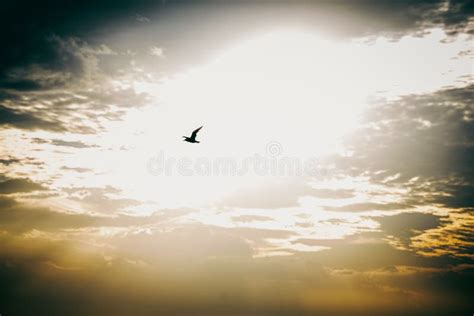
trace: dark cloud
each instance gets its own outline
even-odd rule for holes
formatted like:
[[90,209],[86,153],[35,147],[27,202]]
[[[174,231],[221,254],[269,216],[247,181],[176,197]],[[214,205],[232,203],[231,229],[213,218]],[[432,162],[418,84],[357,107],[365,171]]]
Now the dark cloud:
[[[164,4],[149,0],[129,1],[104,1],[99,4],[89,1],[71,4],[55,0],[50,0],[40,5],[30,1],[20,1],[10,2],[4,6],[5,16],[0,22],[3,49],[0,55],[0,125],[25,129],[39,129],[91,133],[101,128],[100,119],[117,120],[123,115],[117,108],[143,105],[146,100],[146,96],[127,89],[104,88],[105,78],[136,72],[130,64],[143,61],[140,67],[169,73],[207,60],[229,42],[256,32],[271,29],[278,25],[298,26],[321,33],[347,37],[386,35],[396,38],[405,34],[422,33],[427,27],[438,26],[444,27],[452,35],[469,31],[468,21],[473,12],[473,5],[469,0],[379,1],[314,1],[269,2],[265,1],[245,2],[209,1],[168,1]],[[158,62],[149,55],[149,49],[158,43],[167,50],[167,58]],[[131,58],[130,51],[138,54],[137,58]]]
[[[99,45],[91,46],[87,42],[75,37],[67,37],[61,38],[55,35],[45,36],[43,45],[28,53],[32,53],[33,59],[29,60],[26,55],[24,60],[19,60],[20,64],[12,67],[0,77],[0,87],[9,94],[48,91],[69,88],[74,85],[82,85],[86,82],[97,78],[100,73],[99,63],[102,56],[115,54],[106,45]],[[36,56],[46,54],[41,60],[36,60]]]
[[97,146],[93,145],[86,144],[81,141],[67,141],[59,139],[53,139],[50,143],[56,146],[72,147],[75,148],[88,148],[95,147]]
[[[469,16],[473,13],[472,3],[467,0],[444,1],[440,0],[406,1],[371,0],[365,1],[339,1],[334,3],[325,1],[314,1],[310,3],[304,1],[280,2],[255,1],[251,3],[247,2],[205,1],[168,1],[164,4],[151,1],[104,1],[99,4],[89,1],[68,5],[56,0],[48,1],[42,7],[31,1],[22,1],[6,4],[5,12],[10,12],[3,23],[7,26],[20,18],[23,23],[18,23],[17,28],[6,37],[17,45],[22,44],[19,38],[30,37],[34,34],[46,34],[56,33],[60,35],[73,34],[77,36],[92,36],[91,32],[102,33],[112,32],[122,23],[129,27],[141,27],[140,22],[153,22],[167,14],[172,15],[177,12],[184,13],[191,19],[199,14],[209,17],[210,21],[201,21],[191,20],[195,28],[202,28],[219,20],[214,14],[218,11],[231,21],[229,21],[232,26],[237,18],[242,18],[239,13],[250,13],[255,10],[248,20],[253,26],[258,23],[255,18],[258,14],[263,22],[270,23],[272,18],[286,18],[281,22],[289,22],[298,17],[308,24],[311,17],[327,17],[321,21],[313,21],[312,25],[325,26],[330,18],[336,18],[344,13],[349,16],[345,24],[338,27],[348,32],[408,30],[419,28],[436,23],[461,30],[467,24]],[[16,58],[25,59],[25,54],[34,48],[33,43],[23,43],[24,52],[18,49],[8,53],[4,53],[8,61],[15,59],[15,53],[24,53]],[[38,61],[48,56],[46,52],[35,57]],[[368,26],[364,29],[360,23],[362,19]],[[25,12],[24,7],[32,7],[31,12]],[[283,8],[287,10],[284,15],[280,12]],[[269,12],[267,16],[260,15],[265,11]],[[57,13],[47,15],[52,11]],[[351,31],[349,27],[356,28]],[[373,21],[367,20],[372,17]]]
[[[386,170],[385,174],[381,172],[376,180],[400,173],[401,177],[397,181],[402,181],[416,176],[429,177],[438,176],[461,175],[472,179],[473,171],[472,150],[474,142],[474,113],[472,107],[474,100],[474,85],[465,87],[442,90],[432,94],[406,96],[396,101],[385,104],[377,104],[367,111],[363,128],[348,140],[348,146],[355,150],[354,158],[349,161],[354,168],[361,167],[373,171]],[[405,157],[410,157],[410,163],[406,163]]]
[[9,127],[14,127],[22,129],[28,129],[33,130],[38,129],[56,131],[63,131],[64,129],[60,124],[56,124],[52,122],[43,119],[39,117],[32,113],[22,112],[18,110],[11,109],[0,105],[0,124]]
[[155,263],[174,262],[178,260],[207,260],[211,258],[249,258],[258,253],[259,249],[272,246],[266,239],[285,239],[295,234],[291,231],[283,230],[240,227],[227,228],[196,223],[179,225],[173,228],[163,229],[159,227],[140,232],[113,236],[107,242],[134,255],[146,261]]
[[413,231],[422,231],[428,229],[435,228],[439,226],[441,222],[440,217],[432,214],[420,213],[402,213],[397,215],[378,217],[374,217],[381,225],[381,229],[386,233],[392,235],[399,235],[404,238],[408,238],[412,236],[416,233]]
[[334,239],[328,238],[299,238],[291,242],[295,244],[301,244],[311,246],[323,246],[332,248],[336,247],[336,248],[344,245],[361,244],[379,244],[383,243],[381,239],[383,235],[379,232],[366,232],[347,236],[343,238],[338,238]]
[[[10,49],[2,51],[0,57],[3,61],[0,73],[5,74],[2,80],[4,88],[17,89],[37,89],[45,86],[45,82],[11,77],[9,72],[27,65],[35,65],[44,70],[60,70],[70,78],[81,74],[81,57],[57,41],[58,38],[69,38],[74,41],[83,40],[97,42],[126,29],[141,40],[147,39],[147,47],[151,47],[150,35],[155,34],[155,41],[161,42],[171,51],[169,55],[182,61],[190,57],[182,48],[193,38],[200,38],[203,45],[194,46],[193,54],[200,55],[209,53],[209,46],[216,47],[223,44],[227,35],[242,36],[256,29],[264,29],[272,27],[275,23],[291,25],[299,25],[342,36],[359,36],[380,34],[397,35],[419,31],[437,25],[441,26],[453,34],[468,31],[468,21],[473,12],[472,2],[465,0],[456,0],[446,1],[440,0],[406,1],[340,1],[336,2],[320,1],[309,2],[304,1],[278,2],[259,1],[251,2],[201,1],[168,1],[164,4],[146,0],[134,1],[104,1],[99,4],[89,1],[85,1],[71,5],[55,0],[51,0],[40,6],[34,2],[26,1],[12,2],[5,5],[4,12],[8,12],[0,24],[3,34],[4,44]],[[64,78],[52,78],[46,85],[62,83]],[[181,36],[170,36],[171,29]],[[11,25],[15,25],[14,31],[7,31]],[[32,8],[27,13],[25,7]]]
[[79,149],[84,148],[88,148],[97,147],[97,145],[93,145],[87,144],[81,141],[70,141],[59,139],[54,139],[50,140],[39,138],[32,138],[32,142],[36,144],[51,144],[55,146],[66,147],[78,148]]
[[14,206],[16,203],[16,201],[14,199],[7,197],[0,196],[0,208],[6,208]]
[[63,170],[70,171],[74,171],[79,173],[83,173],[92,172],[93,170],[88,168],[76,167],[70,167],[64,166],[60,168]]
[[0,197],[0,230],[16,234],[34,230],[54,232],[59,230],[100,227],[125,227],[145,225],[152,225],[158,222],[164,221],[174,217],[178,217],[183,215],[188,211],[184,210],[168,210],[156,211],[152,215],[144,216],[131,216],[122,214],[114,216],[105,216],[80,213],[63,212],[55,211],[45,207],[38,207],[33,205],[17,202],[13,199],[4,197]]
[[347,147],[354,152],[350,157],[331,157],[344,174],[359,175],[369,175],[372,182],[389,186],[404,186],[411,191],[403,197],[403,203],[409,205],[442,204],[448,207],[472,207],[474,187],[474,112],[472,106],[474,99],[474,87],[471,85],[460,88],[449,88],[431,94],[406,96],[392,102],[376,104],[367,111],[361,128],[347,139]]
[[[388,216],[368,217],[379,222],[380,226],[377,231],[361,232],[338,239],[316,238],[297,238],[292,243],[313,246],[321,246],[330,247],[331,251],[326,252],[344,255],[344,249],[362,247],[363,249],[390,248],[396,249],[392,255],[386,258],[378,258],[384,261],[367,262],[367,267],[371,264],[382,266],[387,265],[393,260],[397,265],[401,264],[423,267],[442,267],[448,264],[472,263],[473,253],[471,245],[474,239],[472,216],[469,212],[454,212],[442,216],[429,213],[404,213]],[[346,268],[356,269],[356,266],[350,266]],[[404,261],[408,258],[412,258],[408,261]]]
[[9,157],[9,158],[4,159],[0,159],[0,164],[8,166],[11,164],[15,164],[20,162],[20,160],[18,159]]
[[[10,97],[0,101],[0,125],[22,129],[33,130],[40,129],[54,131],[68,131],[80,133],[93,133],[102,129],[102,120],[113,121],[120,120],[124,113],[123,109],[131,107],[139,107],[145,105],[149,97],[144,93],[136,93],[132,88],[114,88],[94,82],[58,90],[22,93],[23,97],[19,97],[14,94]],[[2,106],[2,102],[10,107]]]
[[448,215],[442,219],[442,224],[426,231],[421,234],[411,237],[411,248],[418,253],[428,256],[433,255],[439,256],[444,255],[461,258],[473,258],[474,252],[472,245],[474,238],[474,233],[473,214],[472,210],[462,210],[454,211],[452,210]]
[[[22,65],[15,66],[7,72],[3,79],[0,76],[0,113],[3,113],[0,120],[0,125],[24,129],[41,129],[55,131],[71,131],[81,133],[91,133],[101,129],[103,120],[115,121],[120,119],[124,113],[123,109],[130,107],[141,107],[148,101],[146,93],[137,93],[131,87],[115,87],[109,83],[111,78],[105,73],[100,61],[106,57],[112,58],[117,54],[103,44],[91,45],[84,41],[74,37],[61,38],[53,35],[44,45],[56,53],[50,56],[51,64],[47,60],[41,63],[24,60]],[[122,61],[113,69],[124,69],[125,74],[134,73],[126,61]],[[38,47],[35,52],[41,54],[42,47]]]
[[[437,193],[432,193],[431,197],[427,199],[427,202],[439,203],[447,207],[454,208],[470,208],[474,207],[474,183],[460,183],[454,179],[450,182],[448,177],[448,181],[441,181],[433,185],[433,189],[437,189]],[[420,192],[421,188],[416,190]]]
[[421,234],[423,231],[439,227],[442,223],[442,218],[433,214],[413,213],[403,213],[391,216],[375,217],[374,219],[380,223],[380,228],[385,234],[397,239],[398,242],[404,247],[409,247],[411,242],[411,237]]
[[9,156],[2,159],[0,159],[0,165],[4,165],[4,166],[8,167],[11,165],[19,165],[17,166],[24,165],[28,165],[39,166],[44,164],[44,162],[38,160],[32,157],[19,157]]
[[157,261],[196,260],[204,260],[211,257],[249,257],[254,253],[249,243],[240,236],[226,230],[215,227],[202,225],[187,225],[164,231],[158,229],[131,235],[117,236],[108,241],[113,245],[142,258],[148,261]]
[[[0,302],[10,315],[35,313],[53,315],[101,315],[105,314],[126,315],[132,314],[149,315],[222,315],[223,311],[228,315],[348,315],[432,315],[465,314],[470,312],[473,280],[472,265],[450,259],[424,258],[383,245],[357,244],[309,254],[300,254],[288,257],[250,258],[236,240],[203,228],[189,227],[164,237],[163,243],[160,239],[145,239],[152,250],[156,241],[165,248],[159,257],[159,249],[150,251],[160,264],[155,268],[127,252],[126,260],[117,256],[117,249],[90,247],[86,251],[83,244],[39,239],[31,239],[26,244],[23,239],[1,234],[0,239]],[[175,254],[184,248],[191,254],[205,255],[189,256],[166,263],[168,253]],[[179,241],[173,250],[171,244],[187,234],[197,239],[187,238],[195,248]],[[28,298],[29,305],[21,303]],[[234,245],[228,249],[225,244]],[[305,304],[307,298],[311,304]],[[138,238],[147,237],[140,234]]]
[[24,193],[35,191],[46,190],[46,189],[43,185],[33,182],[28,179],[16,178],[18,179],[8,179],[0,182],[0,194]]
[[308,254],[309,257],[317,258],[321,264],[328,266],[344,268],[356,270],[377,269],[381,267],[397,265],[402,265],[423,268],[444,268],[450,265],[465,264],[472,264],[472,258],[468,258],[461,256],[450,256],[446,255],[432,256],[424,256],[407,249],[398,249],[389,244],[384,240],[385,236],[385,232],[362,232],[339,239],[301,239],[293,242],[309,245],[318,245],[331,247],[330,249]]
[[380,210],[380,211],[391,210],[401,210],[412,207],[410,205],[401,203],[380,203],[367,202],[363,203],[358,203],[341,206],[333,207],[335,206],[325,206],[324,209],[329,211],[350,212],[360,212]]
[[[90,226],[94,226],[95,221],[101,219],[90,215],[55,212],[45,208],[26,206],[15,202],[8,207],[2,209],[0,213],[0,230],[17,233],[26,232],[34,229],[46,231],[69,228],[81,228]],[[101,227],[105,225],[97,225]]]

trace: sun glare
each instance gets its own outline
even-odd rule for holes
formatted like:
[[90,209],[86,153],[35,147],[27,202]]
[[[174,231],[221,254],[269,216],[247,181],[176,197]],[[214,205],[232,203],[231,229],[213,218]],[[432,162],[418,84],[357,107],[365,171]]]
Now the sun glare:
[[[338,150],[341,137],[357,124],[359,113],[366,103],[367,89],[356,63],[348,58],[346,51],[337,43],[304,33],[276,32],[248,40],[227,49],[209,63],[168,79],[153,88],[159,104],[154,109],[129,117],[128,124],[143,131],[138,137],[134,137],[135,154],[127,160],[143,164],[143,157],[152,157],[162,150],[164,158],[177,159],[183,157],[194,159],[202,157],[212,160],[218,157],[230,157],[238,162],[257,154],[265,155],[269,143],[278,140],[279,157],[294,157],[301,160],[320,157]],[[143,198],[157,199],[152,195],[158,191],[167,193],[159,197],[160,203],[169,198],[175,204],[184,194],[189,201],[211,202],[237,189],[261,182],[262,178],[246,173],[239,177],[185,177],[175,174],[164,179],[146,174],[137,183],[141,184],[139,189],[134,183],[134,191]],[[200,144],[201,151],[195,151],[193,146],[184,146],[178,139],[191,126],[201,125],[205,126],[201,132],[203,140]],[[127,178],[136,177],[136,174],[128,174]],[[140,89],[151,89],[148,85]]]
[[[367,89],[362,87],[364,79],[359,70],[353,68],[358,64],[349,60],[339,44],[303,33],[278,32],[248,40],[225,51],[214,61],[204,66],[193,70],[177,79],[172,80],[164,87],[163,96],[167,109],[186,109],[187,118],[182,115],[181,120],[185,126],[191,123],[197,118],[207,121],[208,127],[226,131],[224,135],[218,135],[209,140],[218,145],[220,153],[228,141],[232,144],[228,150],[243,152],[235,149],[237,141],[249,149],[240,148],[244,151],[261,149],[265,142],[277,138],[285,143],[285,149],[299,155],[303,154],[320,155],[334,148],[339,137],[349,130],[357,121],[357,113],[364,104]],[[311,142],[311,151],[307,152],[305,142]],[[291,115],[285,110],[292,107]]]
[[[265,177],[249,172],[227,177],[213,172],[188,176],[180,170],[179,161],[183,158],[190,160],[185,168],[193,168],[200,158],[211,164],[220,158],[228,158],[239,167],[250,157],[267,154],[268,145],[277,141],[278,158],[291,157],[304,161],[311,158],[319,159],[336,152],[343,152],[342,137],[359,125],[360,117],[368,103],[368,98],[382,91],[398,91],[403,94],[423,92],[441,88],[444,82],[436,77],[421,80],[415,67],[411,73],[392,70],[397,63],[420,64],[424,70],[426,65],[417,61],[422,58],[439,68],[432,71],[441,72],[450,67],[459,68],[463,60],[450,59],[450,64],[440,62],[467,45],[464,39],[454,42],[455,48],[440,43],[441,34],[435,30],[425,38],[405,37],[395,44],[383,38],[373,43],[361,41],[335,41],[302,32],[279,31],[253,37],[228,47],[215,55],[214,59],[205,64],[166,78],[154,84],[136,81],[136,91],[143,91],[155,98],[151,106],[129,112],[123,122],[112,123],[103,139],[107,144],[122,148],[119,152],[103,153],[113,155],[105,165],[91,159],[91,164],[105,169],[104,183],[120,183],[127,194],[142,200],[154,201],[163,206],[176,207],[214,204],[223,197],[243,188],[255,187],[266,182]],[[179,137],[204,124],[201,134],[202,140],[198,147],[183,143]],[[163,172],[159,176],[150,174],[146,164],[160,155]],[[395,93],[382,95],[386,97],[397,97]],[[165,169],[172,169],[167,175],[163,175]],[[430,45],[418,44],[421,40]],[[130,165],[124,167],[124,160]],[[428,54],[434,50],[438,54]]]

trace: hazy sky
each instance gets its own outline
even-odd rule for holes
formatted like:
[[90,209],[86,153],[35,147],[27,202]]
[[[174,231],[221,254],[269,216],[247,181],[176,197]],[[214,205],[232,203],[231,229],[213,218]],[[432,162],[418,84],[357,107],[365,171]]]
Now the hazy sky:
[[[0,99],[0,315],[470,315],[474,310],[474,149],[474,4],[467,0],[384,1],[82,1],[72,4],[62,1],[7,1],[1,7]],[[203,124],[196,145],[181,140]]]

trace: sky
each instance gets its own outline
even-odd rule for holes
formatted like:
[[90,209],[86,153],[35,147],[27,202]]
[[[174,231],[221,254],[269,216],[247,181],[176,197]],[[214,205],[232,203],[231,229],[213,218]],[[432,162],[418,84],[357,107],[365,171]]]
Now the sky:
[[[474,4],[467,0],[380,1],[144,1],[17,1],[1,3],[0,103],[0,315],[471,315],[474,310],[474,27]],[[202,125],[196,145],[182,140]]]

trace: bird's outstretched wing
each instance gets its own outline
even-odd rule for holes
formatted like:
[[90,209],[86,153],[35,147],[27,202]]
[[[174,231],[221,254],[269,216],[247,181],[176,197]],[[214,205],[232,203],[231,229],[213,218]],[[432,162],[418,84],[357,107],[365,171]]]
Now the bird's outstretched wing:
[[191,138],[194,139],[196,138],[197,134],[203,126],[200,127],[192,132]]

